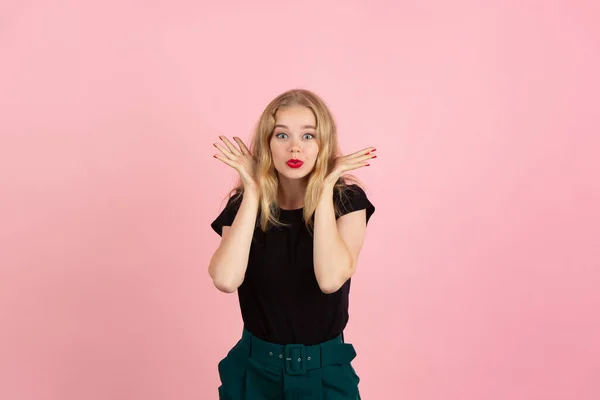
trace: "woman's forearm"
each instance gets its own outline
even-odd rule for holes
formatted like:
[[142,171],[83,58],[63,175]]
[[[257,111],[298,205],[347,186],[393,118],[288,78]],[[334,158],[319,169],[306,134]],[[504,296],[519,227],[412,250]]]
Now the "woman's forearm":
[[352,260],[351,255],[340,235],[337,226],[333,202],[333,192],[334,188],[332,184],[325,184],[322,191],[318,205],[315,212],[314,240],[313,251],[314,270],[317,281],[321,290],[325,293],[332,293],[338,290],[346,281],[350,276]]
[[254,232],[259,203],[259,196],[250,191],[246,191],[243,195],[242,202],[234,220],[226,235],[223,237],[219,246],[213,255],[209,265],[209,273],[216,287],[223,292],[231,293],[235,291],[243,282],[247,267],[249,257],[249,253]]

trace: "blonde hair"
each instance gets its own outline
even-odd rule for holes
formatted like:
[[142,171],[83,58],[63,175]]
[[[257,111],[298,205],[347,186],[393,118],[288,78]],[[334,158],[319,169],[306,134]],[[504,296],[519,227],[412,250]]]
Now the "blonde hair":
[[[312,232],[313,224],[312,217],[317,207],[321,192],[321,185],[328,174],[333,172],[335,156],[342,155],[340,151],[335,121],[329,109],[323,100],[311,91],[303,89],[293,89],[280,94],[267,105],[259,119],[251,138],[250,151],[257,160],[256,177],[259,187],[260,205],[259,209],[261,230],[265,232],[270,226],[288,226],[279,220],[279,211],[278,198],[279,180],[270,149],[270,142],[275,124],[275,114],[280,109],[295,106],[303,106],[309,108],[314,114],[316,121],[316,140],[318,140],[319,151],[314,169],[309,175],[306,193],[304,200],[303,218],[308,229]],[[359,180],[351,174],[345,174],[336,182],[334,189],[343,200],[347,195],[346,191],[350,184],[360,184]],[[241,196],[245,190],[240,177],[235,188],[228,194],[231,198]],[[338,204],[334,202],[335,215],[341,215]]]

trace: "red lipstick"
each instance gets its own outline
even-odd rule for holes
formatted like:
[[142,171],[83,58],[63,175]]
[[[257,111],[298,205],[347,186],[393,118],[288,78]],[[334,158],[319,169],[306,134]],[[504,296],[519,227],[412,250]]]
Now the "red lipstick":
[[287,165],[292,168],[300,168],[303,164],[303,162],[299,160],[295,159],[291,159],[287,161]]

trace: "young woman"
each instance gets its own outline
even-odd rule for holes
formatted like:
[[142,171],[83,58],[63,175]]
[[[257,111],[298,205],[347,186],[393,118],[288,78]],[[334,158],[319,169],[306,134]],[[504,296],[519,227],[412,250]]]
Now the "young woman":
[[343,341],[343,331],[347,323],[350,283],[364,239],[367,222],[375,210],[365,193],[346,172],[367,166],[375,156],[373,146],[345,156],[339,155],[336,127],[329,109],[319,97],[307,90],[291,90],[280,95],[267,106],[258,122],[250,151],[238,136],[233,138],[238,147],[224,137],[215,146],[221,152],[214,157],[238,171],[241,180],[224,209],[210,226],[223,238],[210,261],[209,273],[218,289],[229,294],[237,290],[244,327],[241,338],[218,365],[221,384],[218,398],[235,400],[290,399],[331,400],[360,399],[358,387],[359,378],[351,364],[356,354],[353,345]]

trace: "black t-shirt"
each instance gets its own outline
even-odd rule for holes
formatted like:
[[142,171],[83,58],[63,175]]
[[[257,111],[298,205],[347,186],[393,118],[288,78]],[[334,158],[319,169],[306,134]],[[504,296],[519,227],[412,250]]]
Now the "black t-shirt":
[[[280,210],[280,221],[292,225],[288,227],[271,227],[264,233],[257,224],[253,236],[245,278],[238,290],[238,295],[243,322],[246,329],[254,335],[266,341],[281,344],[300,343],[306,345],[312,345],[332,339],[343,332],[348,320],[350,279],[335,293],[325,294],[320,290],[314,273],[313,254],[313,237],[302,219],[302,209],[292,210]],[[366,208],[366,224],[376,209],[358,185],[350,185],[352,191],[345,189],[350,201],[341,202],[336,190],[332,200],[342,205],[341,215]],[[230,199],[224,209],[211,225],[214,231],[221,235],[223,226],[231,226],[241,203],[241,196],[235,200]]]

